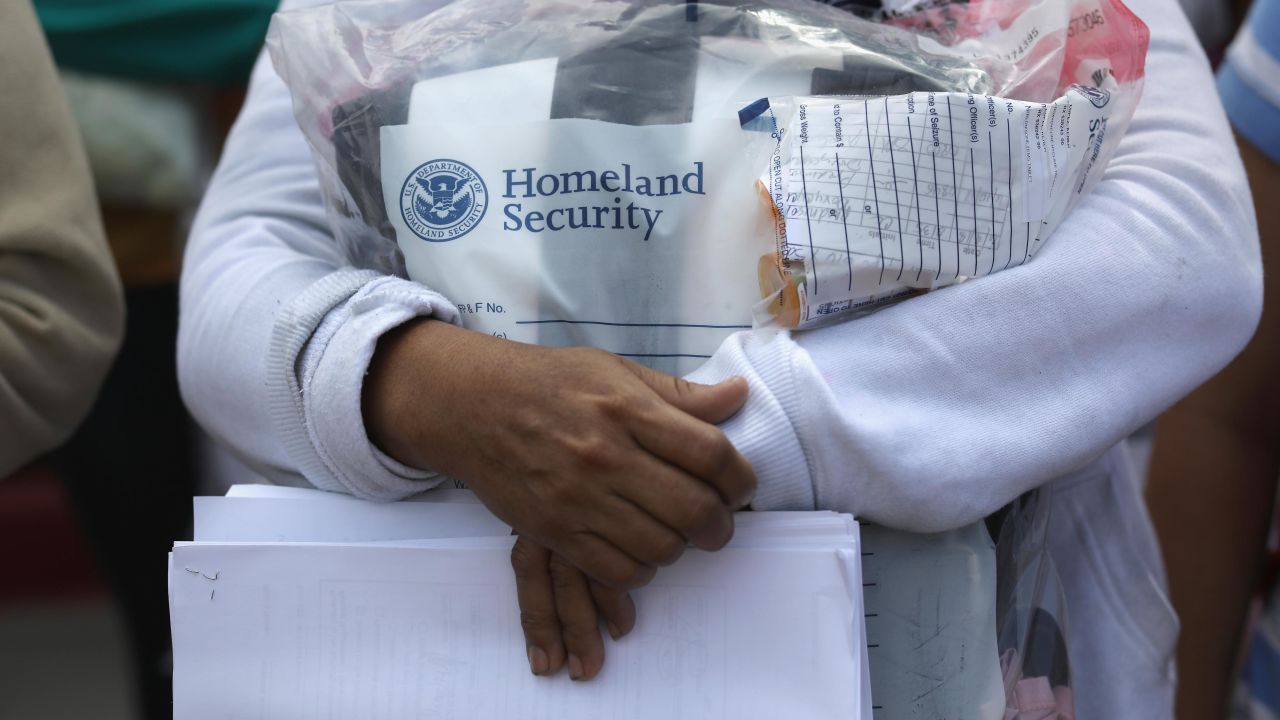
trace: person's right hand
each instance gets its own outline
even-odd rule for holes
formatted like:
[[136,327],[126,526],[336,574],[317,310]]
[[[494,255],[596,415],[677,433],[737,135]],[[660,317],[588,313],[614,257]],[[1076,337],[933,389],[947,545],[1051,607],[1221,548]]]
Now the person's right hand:
[[379,344],[363,389],[365,422],[372,440],[385,452],[409,466],[430,469],[463,480],[495,514],[525,536],[558,553],[593,578],[615,588],[635,588],[649,581],[656,567],[676,561],[689,542],[708,551],[722,548],[733,535],[732,511],[748,504],[755,489],[754,470],[715,425],[733,415],[745,402],[748,388],[742,378],[707,387],[657,372],[603,351],[583,348],[548,348],[503,340],[432,320],[419,320],[386,335]]

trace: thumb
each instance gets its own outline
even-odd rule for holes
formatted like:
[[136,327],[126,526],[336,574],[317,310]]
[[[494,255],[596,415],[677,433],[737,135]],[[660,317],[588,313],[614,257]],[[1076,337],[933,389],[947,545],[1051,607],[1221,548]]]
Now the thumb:
[[706,385],[695,383],[642,366],[635,366],[636,374],[667,403],[707,423],[718,424],[730,418],[742,408],[748,397],[748,383],[742,377],[734,377],[715,385]]

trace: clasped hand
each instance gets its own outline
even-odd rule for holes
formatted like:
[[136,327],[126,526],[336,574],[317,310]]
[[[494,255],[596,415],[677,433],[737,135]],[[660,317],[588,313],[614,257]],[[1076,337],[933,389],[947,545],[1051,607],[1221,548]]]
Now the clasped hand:
[[694,385],[603,351],[584,348],[547,348],[502,340],[431,320],[413,322],[384,337],[371,364],[363,399],[366,424],[374,443],[397,460],[464,480],[491,511],[513,527],[519,536],[512,554],[530,666],[534,674],[551,674],[567,664],[573,679],[593,678],[603,664],[602,619],[615,640],[632,630],[636,610],[626,591],[648,584],[659,567],[675,562],[689,544],[708,550],[721,549],[733,535],[732,511],[747,505],[756,487],[753,469],[716,426],[739,410],[747,398],[746,382],[738,378],[715,386]]

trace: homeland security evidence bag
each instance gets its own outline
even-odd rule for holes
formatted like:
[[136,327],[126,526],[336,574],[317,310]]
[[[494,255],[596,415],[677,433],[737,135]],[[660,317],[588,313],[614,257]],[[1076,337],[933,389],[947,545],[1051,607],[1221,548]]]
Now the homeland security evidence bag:
[[[1146,28],[1117,0],[982,0],[909,4],[875,23],[810,0],[696,4],[673,0],[362,0],[278,13],[267,41],[276,67],[291,88],[297,119],[313,150],[335,240],[353,264],[416,279],[458,303],[466,327],[515,340],[551,345],[592,345],[678,375],[694,370],[733,332],[762,325],[802,328],[851,317],[905,297],[1019,265],[1031,259],[1074,204],[1097,183],[1138,102],[1146,50]],[[997,697],[1014,704],[1028,682],[1069,698],[1062,615],[1051,560],[1036,539],[1043,513],[1020,508],[996,525],[999,589],[980,589],[991,576],[973,576],[969,598],[997,595]],[[896,646],[872,650],[872,680],[878,705],[920,695],[906,683],[923,671],[973,678],[981,660],[953,669],[942,645],[931,656]],[[941,717],[1000,717],[978,683],[953,693],[931,693]],[[989,634],[989,621],[957,625]],[[955,647],[975,647],[972,638],[955,637]]]
[[1116,0],[938,3],[876,23],[810,0],[710,4],[668,0],[558,2],[550,0],[363,0],[279,13],[267,41],[277,68],[292,90],[297,118],[315,154],[335,238],[354,264],[412,277],[457,302],[468,328],[543,345],[594,345],[675,374],[693,370],[732,332],[765,323],[797,328],[849,317],[895,299],[1022,264],[1033,256],[1072,205],[1098,180],[1132,113],[1141,85],[1146,29]]

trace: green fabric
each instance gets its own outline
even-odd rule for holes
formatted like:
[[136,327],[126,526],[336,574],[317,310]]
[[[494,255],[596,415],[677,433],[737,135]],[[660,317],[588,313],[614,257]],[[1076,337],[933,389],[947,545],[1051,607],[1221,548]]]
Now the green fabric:
[[243,83],[260,48],[278,0],[34,0],[36,9],[58,64],[91,73],[153,81],[220,84]]

